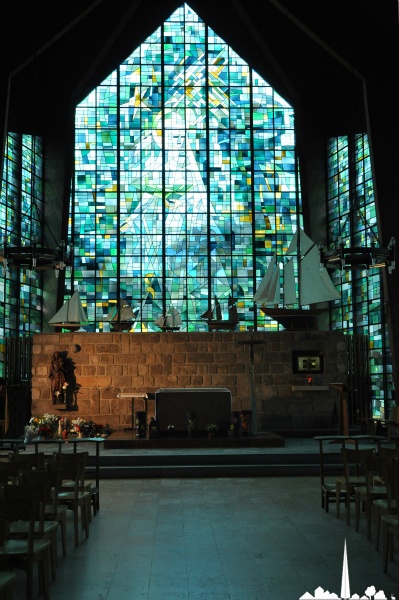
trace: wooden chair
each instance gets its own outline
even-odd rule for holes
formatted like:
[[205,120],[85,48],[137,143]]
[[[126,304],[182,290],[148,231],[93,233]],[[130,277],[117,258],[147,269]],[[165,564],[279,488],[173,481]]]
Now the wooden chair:
[[[373,501],[372,512],[372,517],[374,524],[374,541],[376,550],[380,549],[379,548],[381,515],[392,514],[396,514],[397,510],[396,500],[392,500],[390,508],[388,505],[388,497],[378,498]],[[397,448],[381,448],[379,453],[385,460],[385,466],[383,478],[384,483],[386,483],[387,473],[390,461],[398,457],[399,453]]]
[[[77,459],[83,459],[82,486],[90,493],[89,508],[91,504],[93,511],[93,515],[95,516],[97,512],[98,498],[98,488],[91,483],[93,482],[87,482],[86,477],[86,468],[88,463],[89,453],[88,451],[83,451],[79,452],[74,452],[73,457]],[[67,454],[60,453],[54,452],[53,456],[57,460],[68,460]],[[63,481],[62,484],[63,489],[67,490],[74,487],[74,482]],[[91,510],[89,510],[89,518],[90,522],[92,521]]]
[[63,555],[65,558],[67,555],[67,535],[66,520],[67,506],[58,501],[58,496],[61,486],[61,475],[58,470],[51,469],[51,464],[45,462],[45,469],[47,473],[47,477],[53,491],[51,501],[45,505],[45,519],[52,521],[57,521],[60,525]]
[[399,536],[399,519],[397,510],[399,499],[399,458],[393,458],[389,463],[386,476],[388,509],[390,513],[381,515],[381,519],[383,535],[383,572],[387,574],[388,562],[393,559],[393,546],[394,538]]
[[341,449],[341,458],[343,466],[343,476],[336,478],[336,517],[340,518],[340,505],[342,493],[344,497],[346,512],[346,521],[349,526],[350,523],[350,505],[354,498],[354,488],[357,486],[365,485],[366,481],[364,470],[364,459],[366,456],[374,453],[374,449],[357,449],[345,447]]
[[[366,482],[364,486],[358,486],[354,487],[355,508],[355,525],[356,531],[359,531],[360,515],[363,506],[367,524],[367,539],[371,539],[372,508],[374,500],[386,498],[387,492],[385,483],[382,483],[387,463],[387,459],[381,455],[373,454],[369,454],[364,457],[364,470]],[[377,478],[380,483],[376,483]]]
[[[38,539],[49,539],[51,543],[50,551],[52,580],[56,580],[57,554],[57,535],[58,523],[55,521],[46,521],[43,516],[43,523],[39,520],[35,520],[34,536]],[[8,485],[1,489],[1,496],[11,501],[15,499],[37,496],[43,505],[43,511],[46,498],[49,492],[39,483],[27,484]],[[10,526],[10,536],[14,539],[22,539],[27,538],[29,531],[29,522],[22,519],[17,522],[13,522]]]
[[[77,457],[73,454],[54,453],[53,458],[53,463],[51,468],[59,469],[61,476],[61,489],[57,496],[60,503],[66,505],[68,509],[72,510],[74,515],[74,525],[75,547],[79,546],[79,512],[80,510],[82,528],[85,530],[86,539],[89,537],[90,505],[90,493],[85,489],[83,476],[84,464],[82,458]],[[67,489],[63,489],[64,483],[68,483]]]
[[[35,522],[44,523],[44,507],[38,496],[21,497],[17,498],[0,498],[0,559],[15,568],[23,568],[26,572],[26,594],[27,600],[33,600],[33,568],[36,562],[38,566],[39,592],[43,594],[44,600],[49,600],[49,574],[48,567],[51,542],[46,539],[38,539],[35,535]],[[10,535],[11,524],[22,520],[28,522],[28,536],[23,539],[15,539]]]
[[17,483],[20,473],[26,470],[32,470],[34,464],[30,462],[23,463],[11,462],[8,460],[6,461],[0,461],[0,480],[4,481],[7,479],[9,483]]
[[45,457],[44,453],[22,454],[10,452],[8,455],[8,460],[12,463],[16,463],[24,470],[26,466],[30,470],[34,469],[37,470],[44,470],[44,461]]
[[0,571],[0,600],[13,600],[13,585],[16,578],[16,573],[8,571]]
[[[320,478],[321,502],[321,507],[324,508],[327,513],[329,512],[329,505],[331,500],[336,498],[336,483],[332,481],[327,481],[325,460],[324,456],[323,443],[327,441],[331,443],[336,442],[343,442],[340,436],[316,436],[314,439],[319,442],[319,456]],[[341,500],[343,500],[343,493],[341,493]]]
[[[57,518],[52,518],[57,511],[58,500],[57,495],[60,488],[60,475],[55,471],[33,471],[21,473],[19,480],[19,487],[24,487],[32,490],[32,493],[40,494],[40,498],[45,507],[45,513],[44,534],[51,542],[51,565],[52,579],[56,580],[56,569],[58,565],[57,546],[57,538],[58,526],[61,520]],[[66,518],[66,507],[63,505],[63,510]]]

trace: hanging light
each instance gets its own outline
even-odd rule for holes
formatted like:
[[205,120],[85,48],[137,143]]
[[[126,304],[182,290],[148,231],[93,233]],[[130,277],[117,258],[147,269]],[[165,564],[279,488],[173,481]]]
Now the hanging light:
[[320,265],[330,269],[340,269],[342,277],[346,271],[359,270],[364,270],[368,273],[375,268],[382,268],[386,267],[390,275],[395,268],[395,253],[396,239],[392,237],[387,247],[377,246],[376,242],[373,240],[369,246],[359,247],[348,247],[344,246],[342,239],[338,238],[337,244],[335,249],[325,251],[323,245],[319,243],[320,261]]
[[34,237],[31,245],[15,246],[8,245],[6,237],[3,235],[3,242],[0,246],[0,261],[3,265],[4,269],[14,269],[27,270],[31,275],[32,271],[54,270],[57,277],[59,272],[65,270],[66,267],[70,267],[72,263],[72,253],[69,247],[64,240],[60,241],[59,245],[54,248],[43,246],[39,243],[36,236]]

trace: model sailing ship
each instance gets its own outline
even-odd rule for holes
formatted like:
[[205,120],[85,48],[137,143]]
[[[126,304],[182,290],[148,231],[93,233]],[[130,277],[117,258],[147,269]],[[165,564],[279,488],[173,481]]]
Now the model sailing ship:
[[179,331],[181,327],[182,323],[181,317],[179,312],[174,308],[170,307],[168,312],[158,318],[154,322],[161,330],[166,332]]
[[135,314],[130,306],[123,300],[119,300],[118,306],[114,306],[111,310],[106,320],[109,321],[111,330],[118,331],[129,331],[132,327],[137,315],[137,310]]
[[89,322],[80,298],[79,292],[75,291],[71,298],[65,302],[58,312],[50,319],[49,324],[55,327],[60,327],[72,331],[76,331]]
[[[334,286],[326,269],[320,267],[320,253],[316,244],[299,228],[293,237],[286,254],[288,258],[283,267],[283,308],[278,308],[280,301],[280,270],[277,260],[277,254],[273,256],[264,276],[253,298],[254,303],[262,303],[260,310],[287,329],[317,329],[317,316],[326,309],[311,308],[305,309],[301,307],[319,303],[339,299],[340,295]],[[295,262],[297,266],[298,287],[295,284]],[[297,309],[287,307],[299,304]]]
[[221,306],[216,296],[215,299],[215,304],[213,309],[209,309],[200,317],[208,323],[209,331],[218,330],[225,330],[234,331],[239,321],[237,309],[235,300],[229,294],[228,303],[228,319],[223,319]]

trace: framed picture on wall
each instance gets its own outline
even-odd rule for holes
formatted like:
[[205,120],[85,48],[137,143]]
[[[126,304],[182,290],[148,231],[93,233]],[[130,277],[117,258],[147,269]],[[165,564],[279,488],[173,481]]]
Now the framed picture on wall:
[[294,374],[313,373],[323,373],[324,369],[324,359],[323,355],[319,352],[315,351],[303,352],[305,351],[292,351],[293,371]]

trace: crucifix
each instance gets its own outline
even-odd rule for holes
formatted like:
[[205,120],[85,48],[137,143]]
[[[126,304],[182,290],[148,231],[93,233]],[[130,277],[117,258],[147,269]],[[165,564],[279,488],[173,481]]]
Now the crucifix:
[[250,372],[251,394],[251,399],[252,421],[251,431],[252,435],[256,435],[258,433],[257,414],[256,396],[255,379],[254,356],[254,346],[257,344],[264,344],[264,340],[254,340],[253,333],[255,328],[251,326],[248,329],[250,333],[250,337],[249,341],[247,340],[236,340],[236,345],[250,345]]

